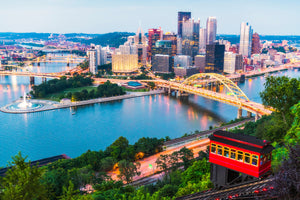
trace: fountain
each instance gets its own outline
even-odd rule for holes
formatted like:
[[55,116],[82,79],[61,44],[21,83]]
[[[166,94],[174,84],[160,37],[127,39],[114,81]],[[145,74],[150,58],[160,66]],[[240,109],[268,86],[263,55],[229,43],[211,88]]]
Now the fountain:
[[32,103],[28,102],[27,103],[26,97],[26,93],[24,90],[23,102],[22,102],[17,106],[20,108],[25,109],[23,108],[27,109],[25,108],[31,108],[32,107]]

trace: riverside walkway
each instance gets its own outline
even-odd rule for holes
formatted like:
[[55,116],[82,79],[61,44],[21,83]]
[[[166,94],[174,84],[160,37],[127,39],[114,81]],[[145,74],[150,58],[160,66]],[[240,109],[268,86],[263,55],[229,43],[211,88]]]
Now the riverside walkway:
[[0,112],[1,111],[5,113],[12,113],[16,114],[29,113],[46,111],[51,110],[67,108],[81,106],[99,103],[114,101],[145,96],[146,96],[165,93],[161,90],[152,90],[154,91],[144,92],[136,92],[123,95],[119,96],[107,97],[88,100],[81,101],[77,102],[65,103],[65,104],[52,101],[42,100],[31,100],[31,102],[35,103],[39,103],[45,105],[42,107],[37,109],[19,110],[13,110],[9,109],[10,106],[17,102],[14,102],[5,106],[0,108]]

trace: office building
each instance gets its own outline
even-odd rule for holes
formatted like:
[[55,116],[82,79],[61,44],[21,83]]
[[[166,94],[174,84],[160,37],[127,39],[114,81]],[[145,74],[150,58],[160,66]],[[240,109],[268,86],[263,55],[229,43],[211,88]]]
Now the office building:
[[157,55],[153,56],[152,63],[152,70],[153,72],[164,73],[169,73],[171,72],[170,61],[170,57],[169,55],[155,54]]
[[188,77],[195,74],[199,73],[199,71],[196,67],[192,66],[190,66],[185,68],[181,67],[175,67],[174,70],[175,75],[181,77]]
[[[173,51],[172,47],[173,41],[169,40],[160,40],[156,42],[155,46],[152,50],[152,58],[150,59],[154,59],[154,56],[158,54],[164,55],[168,55],[170,59],[170,65],[172,69],[174,66],[173,56]],[[153,66],[153,63],[152,64]]]
[[136,54],[125,55],[123,54],[116,54],[112,55],[112,71],[115,73],[130,73],[134,72],[139,69],[138,60],[138,55]]
[[173,33],[169,33],[169,32],[163,35],[163,40],[167,40],[172,42],[172,56],[173,58],[176,54],[177,56],[177,35]]
[[174,57],[174,67],[181,67],[185,68],[191,66],[192,64],[192,60],[191,56],[185,55],[178,55]]
[[204,72],[205,72],[205,63],[206,65],[205,55],[197,55],[196,57],[195,55],[194,66],[199,70],[197,71]]
[[155,46],[156,41],[161,40],[163,40],[162,35],[163,37],[163,32],[159,26],[159,29],[149,29],[148,32],[148,60],[151,59],[152,55],[152,50]]
[[260,54],[260,48],[261,50],[260,45],[260,38],[258,33],[254,33],[252,37],[252,45],[251,54]]
[[240,41],[239,52],[241,54],[244,56],[249,58],[251,56],[252,40],[252,34],[253,32],[251,27],[248,23],[242,22],[241,25]]
[[195,19],[191,19],[183,21],[182,27],[182,54],[184,55],[188,55],[192,57],[194,60],[194,56],[198,54],[199,52],[199,38],[200,24],[200,20],[196,21],[193,20]]
[[94,46],[92,46],[92,49],[88,50],[87,53],[89,60],[89,72],[93,73],[91,74],[96,74],[97,72],[97,53]]
[[224,57],[225,45],[220,45],[219,43],[215,43],[213,44],[208,44],[206,47],[206,60],[205,73],[223,73],[224,59]]
[[95,50],[96,50],[97,58],[96,56],[97,66],[103,65],[107,63],[107,56],[106,49],[101,47],[100,45],[96,45]]
[[217,29],[217,21],[216,17],[209,17],[207,20],[206,28],[207,32],[207,44],[212,44],[214,43],[216,39]]
[[187,20],[191,18],[191,12],[178,12],[178,35],[177,33],[178,37],[180,37],[181,39],[182,35],[182,24],[184,20]]
[[199,39],[199,49],[201,53],[204,53],[206,48],[207,40],[207,30],[204,28],[200,28]]

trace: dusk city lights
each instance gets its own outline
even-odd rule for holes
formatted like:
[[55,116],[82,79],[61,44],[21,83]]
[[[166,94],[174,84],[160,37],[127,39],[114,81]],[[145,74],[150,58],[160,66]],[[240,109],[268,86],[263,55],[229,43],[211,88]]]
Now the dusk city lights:
[[130,0],[126,1],[82,0],[14,0],[8,1],[0,0],[0,200],[228,200],[232,199],[265,200],[300,200],[300,2],[300,1],[254,0],[202,1],[186,0],[144,1]]

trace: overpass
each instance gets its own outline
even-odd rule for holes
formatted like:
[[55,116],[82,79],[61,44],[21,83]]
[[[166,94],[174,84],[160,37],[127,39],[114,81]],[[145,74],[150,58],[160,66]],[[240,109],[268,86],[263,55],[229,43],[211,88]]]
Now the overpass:
[[6,75],[23,76],[33,77],[48,78],[59,78],[63,76],[67,76],[61,73],[42,73],[28,72],[12,71],[0,71],[0,75]]

